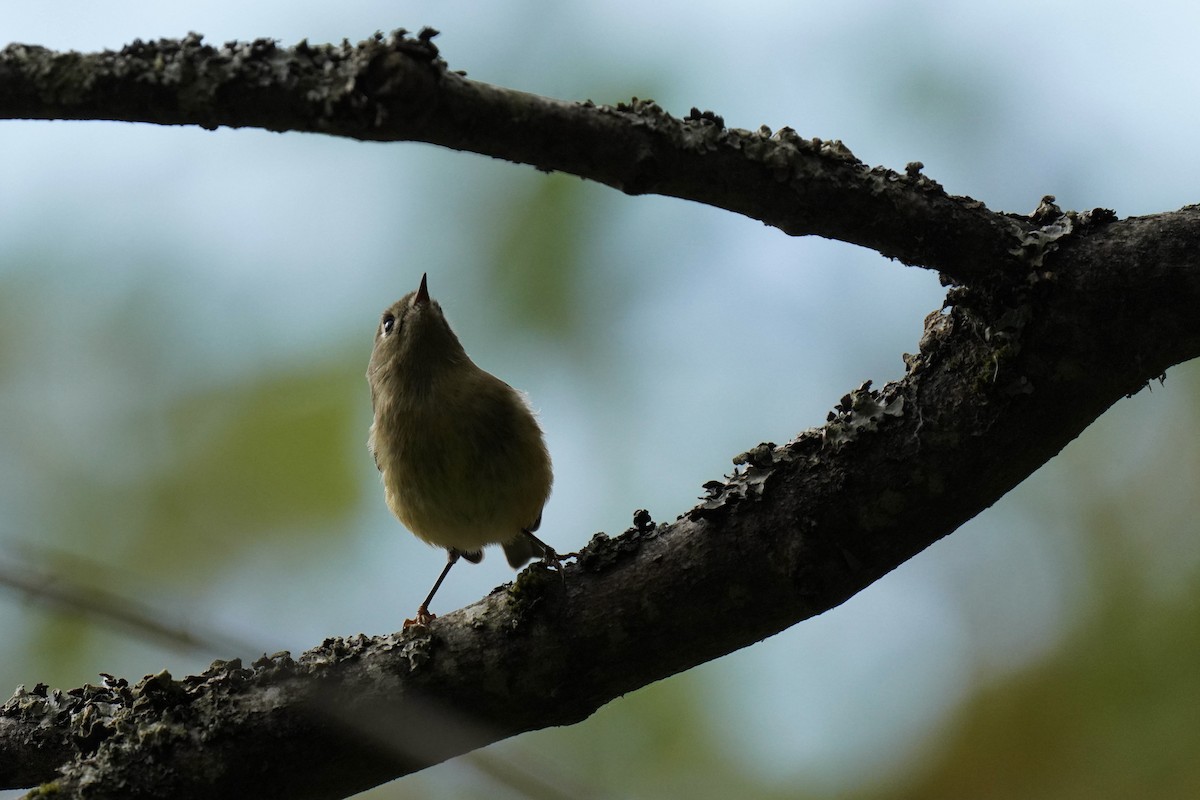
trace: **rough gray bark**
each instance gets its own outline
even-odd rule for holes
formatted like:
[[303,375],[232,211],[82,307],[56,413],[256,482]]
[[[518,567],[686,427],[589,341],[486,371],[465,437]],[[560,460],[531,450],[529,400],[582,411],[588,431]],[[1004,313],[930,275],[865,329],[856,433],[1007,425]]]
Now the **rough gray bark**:
[[911,264],[939,270],[951,284],[945,309],[929,316],[921,346],[903,379],[874,392],[867,385],[846,395],[825,424],[781,445],[763,444],[742,455],[734,476],[707,485],[709,497],[671,523],[655,525],[642,515],[619,537],[597,536],[561,576],[535,565],[512,585],[429,626],[386,637],[328,641],[295,660],[283,654],[251,665],[221,664],[195,679],[155,675],[132,688],[117,679],[64,696],[38,688],[12,698],[0,714],[0,784],[13,787],[50,779],[63,797],[341,797],[522,731],[578,722],[615,697],[772,635],[844,601],[989,506],[1057,453],[1113,403],[1200,352],[1200,208],[1117,222],[1111,212],[1062,213],[1048,197],[1030,218],[998,214],[967,198],[950,197],[911,164],[905,175],[861,165],[841,144],[733,130],[707,111],[678,121],[648,102],[613,108],[565,103],[477,83],[447,70],[426,34],[374,39],[357,46],[276,48],[270,41],[209,49],[198,38],[130,46],[120,53],[60,54],[14,44],[0,53],[0,117],[103,119],[312,131],[368,139],[427,141],[578,174],[632,193],[653,192],[694,199],[754,217],[794,234],[816,234],[862,244]]
[[57,53],[28,45],[10,45],[0,53],[0,118],[94,119],[322,133],[376,141],[422,141],[578,175],[633,194],[653,193],[695,200],[750,216],[794,235],[813,234],[863,245],[908,263],[938,270],[962,282],[996,266],[1018,267],[1013,237],[1031,228],[1028,221],[994,214],[973,200],[950,197],[914,165],[903,176],[884,168],[866,169],[841,143],[802,138],[790,129],[749,131],[727,128],[719,115],[694,110],[686,121],[671,117],[649,100],[610,107],[560,101],[474,81],[447,68],[426,30],[416,40],[400,32],[360,43],[279,48],[270,39],[212,47],[193,34],[179,41],[135,42],[117,53]]

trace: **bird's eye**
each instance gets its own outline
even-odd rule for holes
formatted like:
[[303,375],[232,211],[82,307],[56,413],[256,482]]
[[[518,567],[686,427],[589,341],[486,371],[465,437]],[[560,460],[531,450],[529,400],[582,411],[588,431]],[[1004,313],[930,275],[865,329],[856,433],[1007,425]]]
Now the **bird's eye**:
[[381,325],[381,331],[383,335],[387,335],[391,333],[394,327],[396,321],[394,315],[390,314],[386,314],[383,318]]

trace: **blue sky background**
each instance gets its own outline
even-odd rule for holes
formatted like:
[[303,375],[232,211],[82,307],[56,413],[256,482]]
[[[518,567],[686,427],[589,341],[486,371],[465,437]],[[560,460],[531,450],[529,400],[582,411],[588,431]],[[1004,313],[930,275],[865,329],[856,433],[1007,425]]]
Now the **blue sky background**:
[[[415,608],[443,561],[389,518],[365,443],[370,407],[363,374],[378,313],[428,273],[430,285],[476,362],[530,393],[546,430],[557,470],[543,531],[562,550],[626,527],[635,508],[670,521],[745,448],[817,425],[846,390],[899,377],[943,291],[935,275],[842,243],[790,238],[758,223],[681,200],[626,196],[571,178],[420,144],[369,144],[310,135],[101,123],[0,121],[0,560],[54,565],[150,605],[163,617],[251,642],[260,651],[303,650],[332,635],[391,632]],[[265,3],[170,4],[49,2],[5,9],[0,40],[87,51],[198,30],[212,43],[266,36],[285,44],[364,39],[378,29],[438,27],[443,58],[475,79],[566,99],[609,103],[650,96],[675,115],[710,108],[736,128],[792,126],[802,135],[842,139],[861,160],[899,170],[915,159],[952,193],[974,196],[994,209],[1028,213],[1049,193],[1065,208],[1113,207],[1120,216],[1167,211],[1198,200],[1196,8],[1164,2],[1135,13],[1090,3],[825,3],[387,3]],[[658,703],[684,705],[730,761],[759,781],[827,796],[895,783],[924,764],[957,705],[981,686],[1047,657],[1093,603],[1088,533],[1098,497],[1111,501],[1151,473],[1163,506],[1190,496],[1196,475],[1188,447],[1195,371],[1184,366],[1151,391],[1122,402],[1062,455],[992,509],[840,608],[739,653],[609,705],[580,733],[549,731],[492,749],[552,773],[576,771],[568,757],[546,763],[554,739],[633,726]],[[134,679],[167,667],[177,676],[204,668],[212,655],[177,651],[0,594],[0,689],[42,681],[67,689],[112,672]],[[1149,523],[1132,536],[1160,592],[1191,591],[1196,561],[1195,525],[1181,509],[1173,522]],[[332,419],[312,447],[243,454],[234,443],[210,453],[214,437],[239,441],[237,416],[254,403],[282,421],[270,441],[309,440],[306,425]],[[371,796],[485,796],[496,787],[458,761]],[[513,575],[495,553],[479,567],[459,567],[441,591],[435,610],[465,606]],[[311,506],[289,517],[274,482],[309,476],[307,457],[327,465]],[[214,476],[213,494],[197,497],[183,462]],[[222,475],[250,510],[221,500]],[[632,794],[674,796],[669,784]]]

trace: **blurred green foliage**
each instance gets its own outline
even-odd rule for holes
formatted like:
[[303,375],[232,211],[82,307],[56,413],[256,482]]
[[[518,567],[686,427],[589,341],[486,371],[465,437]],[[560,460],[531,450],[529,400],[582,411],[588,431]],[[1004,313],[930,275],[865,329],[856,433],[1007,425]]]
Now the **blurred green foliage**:
[[350,457],[367,458],[365,449],[351,446],[367,435],[354,424],[362,419],[355,409],[367,403],[361,365],[347,358],[303,367],[293,372],[273,373],[225,387],[188,394],[169,409],[169,437],[179,444],[181,458],[175,468],[154,477],[145,488],[150,518],[134,546],[148,559],[147,566],[162,568],[181,559],[216,565],[230,558],[247,539],[246,532],[254,529],[256,540],[264,534],[285,539],[289,547],[303,547],[305,537],[325,538],[352,510],[364,490]]
[[932,752],[930,763],[901,788],[856,795],[864,800],[962,798],[1179,798],[1194,798],[1200,783],[1200,761],[1196,757],[1200,736],[1200,591],[1200,575],[1194,575],[1192,590],[1156,600],[1141,589],[1150,577],[1129,566],[1135,562],[1113,559],[1107,566],[1126,591],[1101,596],[1085,621],[1047,659],[980,688],[962,708]]
[[506,323],[519,329],[531,329],[546,337],[575,338],[588,308],[579,271],[597,210],[595,194],[598,188],[572,176],[555,173],[547,176],[539,175],[517,181],[517,197],[504,196],[504,207],[498,209],[496,241],[487,245],[492,257],[489,277]]

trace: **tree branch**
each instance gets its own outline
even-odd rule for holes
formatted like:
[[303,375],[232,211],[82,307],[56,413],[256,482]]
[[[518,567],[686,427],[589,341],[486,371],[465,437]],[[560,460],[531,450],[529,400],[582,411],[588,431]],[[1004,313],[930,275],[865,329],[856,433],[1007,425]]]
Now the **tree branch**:
[[467,81],[444,70],[426,37],[376,39],[355,47],[274,49],[270,42],[205,49],[197,39],[132,46],[119,54],[62,56],[10,46],[0,59],[0,113],[292,128],[371,138],[416,138],[580,173],[633,193],[653,190],[697,199],[761,218],[793,233],[810,232],[862,243],[911,262],[934,266],[966,285],[949,292],[946,310],[929,315],[921,346],[901,380],[874,391],[867,385],[845,396],[827,423],[783,445],[763,444],[740,456],[735,475],[706,486],[709,496],[674,522],[656,526],[643,514],[619,537],[596,536],[562,575],[532,566],[511,586],[423,628],[385,637],[329,640],[294,661],[283,653],[252,665],[218,664],[202,676],[175,681],[163,673],[132,688],[114,679],[63,697],[40,688],[13,697],[0,713],[0,783],[51,779],[49,765],[70,759],[54,788],[63,796],[105,798],[247,796],[337,798],[523,731],[581,721],[612,698],[758,641],[837,605],[985,509],[1063,448],[1112,404],[1200,351],[1200,207],[1115,223],[1110,212],[1062,213],[1048,197],[1032,218],[1018,221],[946,195],[929,179],[864,169],[838,146],[731,131],[704,113],[682,123],[643,103],[617,110],[561,103]]
[[446,67],[428,29],[415,39],[400,31],[358,44],[278,47],[270,39],[212,47],[194,33],[181,40],[138,41],[117,52],[57,53],[35,46],[11,45],[0,52],[0,118],[94,119],[322,133],[374,141],[421,141],[577,175],[634,195],[652,193],[698,201],[754,218],[794,236],[812,234],[865,246],[906,263],[936,269],[960,283],[1019,268],[1018,240],[1034,228],[1029,219],[994,213],[970,198],[950,196],[913,163],[903,176],[886,168],[864,166],[841,142],[802,138],[789,128],[753,132],[725,127],[720,116],[694,109],[685,121],[671,116],[649,100],[611,107],[565,102],[470,80]]

